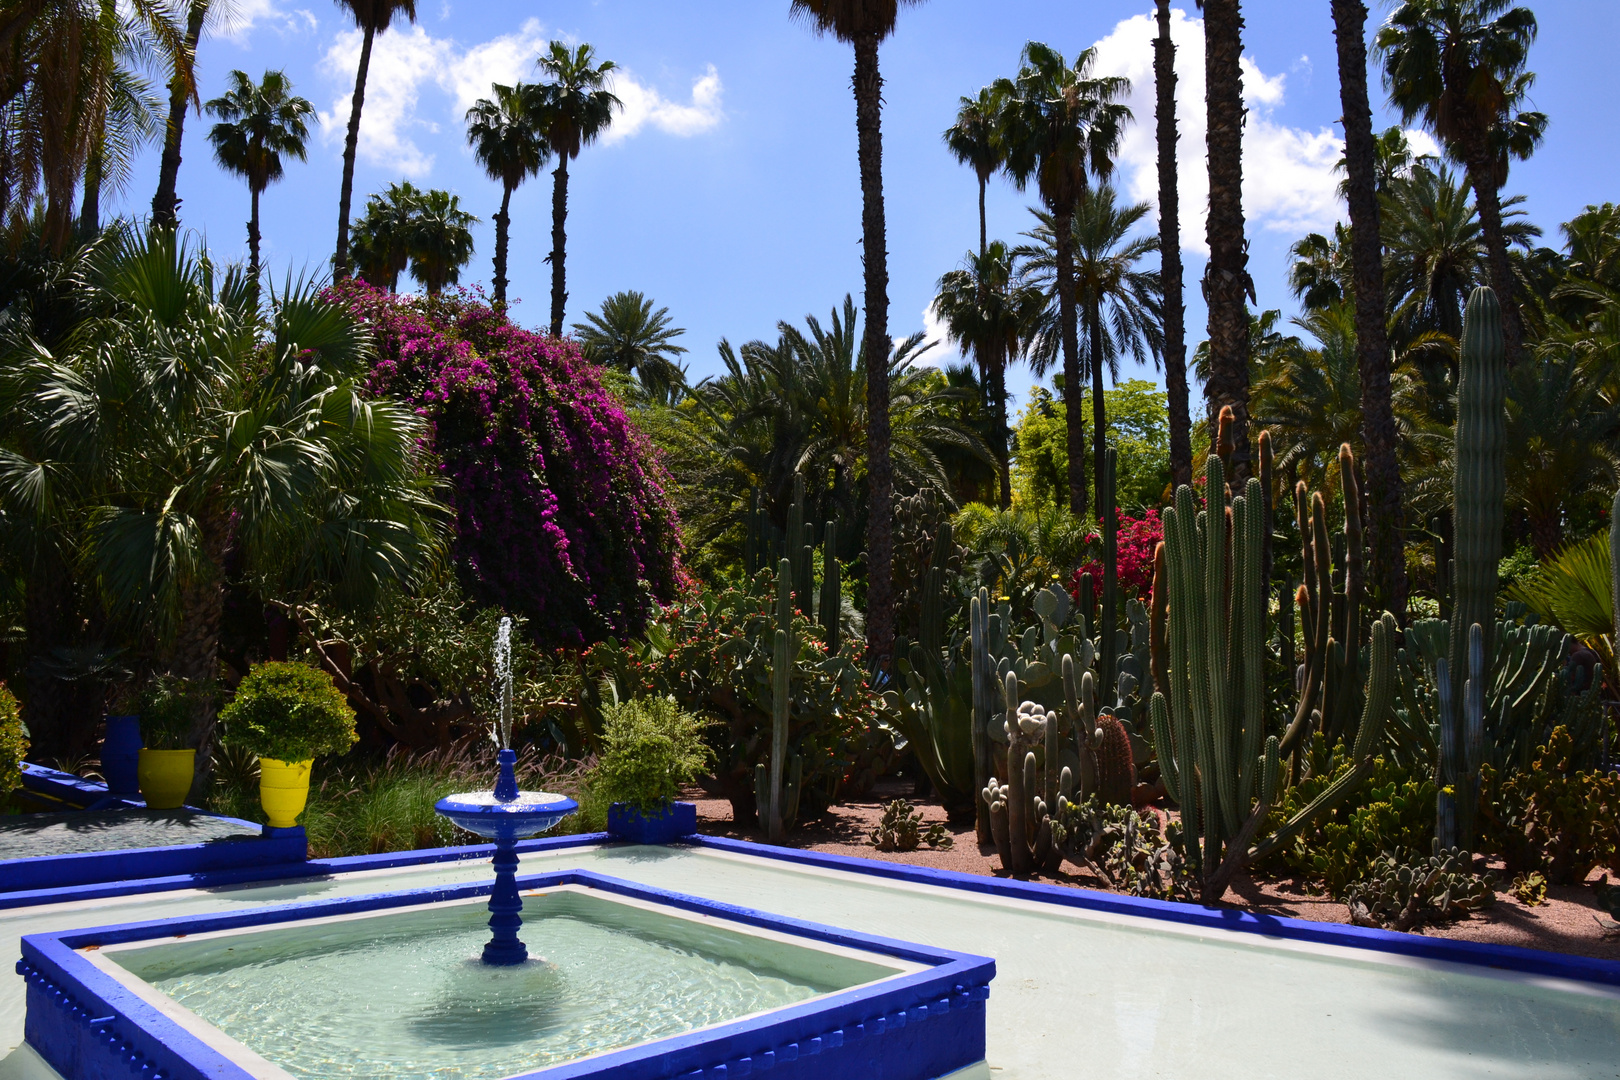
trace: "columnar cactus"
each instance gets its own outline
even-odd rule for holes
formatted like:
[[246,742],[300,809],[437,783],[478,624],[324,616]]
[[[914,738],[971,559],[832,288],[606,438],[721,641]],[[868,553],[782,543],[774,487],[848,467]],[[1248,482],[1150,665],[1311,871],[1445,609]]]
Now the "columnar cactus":
[[781,839],[783,829],[783,782],[786,759],[791,697],[791,677],[795,651],[793,636],[792,562],[784,557],[778,564],[777,628],[775,632],[772,679],[773,710],[768,809],[766,824],[767,838],[773,841]]
[[838,654],[841,646],[841,614],[842,610],[841,567],[837,558],[838,524],[835,518],[826,522],[824,528],[823,553],[823,575],[819,607],[819,619],[828,656]]
[[1115,502],[1117,451],[1111,446],[1105,449],[1103,475],[1099,478],[1100,498],[1099,511],[1103,544],[1102,615],[1098,630],[1099,667],[1103,700],[1112,702],[1116,697],[1115,683],[1117,676],[1116,630],[1118,626],[1119,604],[1117,573],[1118,550],[1117,541],[1118,523]]

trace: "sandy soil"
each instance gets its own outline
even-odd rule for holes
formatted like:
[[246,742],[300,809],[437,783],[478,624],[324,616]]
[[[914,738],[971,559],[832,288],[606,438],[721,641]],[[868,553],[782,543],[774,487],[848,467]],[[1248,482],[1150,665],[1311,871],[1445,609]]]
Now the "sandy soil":
[[[971,822],[950,823],[939,805],[914,797],[910,781],[885,778],[866,797],[834,808],[826,817],[803,823],[787,838],[786,846],[959,872],[1004,877],[993,847],[979,848]],[[1535,948],[1575,955],[1620,961],[1620,934],[1605,935],[1597,922],[1598,909],[1590,884],[1605,880],[1603,870],[1595,871],[1587,886],[1549,887],[1547,902],[1528,908],[1512,894],[1510,878],[1497,863],[1497,898],[1493,906],[1450,925],[1423,927],[1424,935]],[[1326,896],[1312,894],[1295,880],[1256,880],[1242,877],[1235,882],[1221,906],[1316,921],[1349,923],[1348,907]],[[867,837],[881,818],[884,805],[896,798],[908,798],[923,814],[925,822],[945,822],[954,846],[942,852],[925,848],[909,853],[877,851]],[[738,828],[732,823],[730,803],[695,794],[701,833],[751,841],[763,840],[758,828]],[[1039,879],[1047,883],[1107,891],[1106,883],[1088,872],[1070,873],[1067,864],[1063,873]]]

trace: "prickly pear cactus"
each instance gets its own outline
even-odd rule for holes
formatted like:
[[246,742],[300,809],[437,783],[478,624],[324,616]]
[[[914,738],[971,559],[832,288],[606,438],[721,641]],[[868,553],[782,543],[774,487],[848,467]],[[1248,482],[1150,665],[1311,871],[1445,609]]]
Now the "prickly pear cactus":
[[1475,874],[1472,854],[1460,848],[1442,848],[1436,839],[1430,857],[1418,857],[1413,853],[1386,853],[1375,860],[1369,878],[1350,886],[1345,897],[1355,924],[1408,931],[1427,922],[1452,921],[1494,903],[1494,874]]

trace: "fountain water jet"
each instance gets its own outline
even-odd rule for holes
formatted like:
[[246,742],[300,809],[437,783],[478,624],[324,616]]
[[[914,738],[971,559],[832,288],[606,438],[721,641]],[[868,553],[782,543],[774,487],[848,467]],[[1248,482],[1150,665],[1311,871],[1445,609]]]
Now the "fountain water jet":
[[521,964],[529,958],[525,944],[518,938],[523,904],[516,885],[517,840],[544,832],[576,810],[577,802],[564,796],[543,792],[520,792],[515,777],[516,752],[511,748],[511,619],[503,616],[498,627],[493,657],[499,706],[492,734],[498,749],[498,775],[492,791],[451,794],[436,802],[435,810],[465,830],[496,841],[493,862],[495,882],[489,903],[491,938],[482,951],[483,963],[502,966]]

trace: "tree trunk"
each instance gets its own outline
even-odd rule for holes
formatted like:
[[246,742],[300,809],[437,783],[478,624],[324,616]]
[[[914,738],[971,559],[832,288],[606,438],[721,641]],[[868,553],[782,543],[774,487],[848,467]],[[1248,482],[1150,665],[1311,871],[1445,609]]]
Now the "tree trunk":
[[1209,190],[1207,237],[1210,254],[1203,285],[1208,308],[1210,374],[1206,388],[1212,443],[1215,435],[1215,419],[1224,405],[1233,408],[1233,479],[1242,481],[1252,473],[1248,426],[1249,380],[1248,375],[1249,319],[1245,300],[1254,289],[1248,273],[1242,194],[1242,135],[1244,111],[1240,62],[1243,24],[1239,0],[1204,0],[1205,21]]
[[248,236],[250,251],[249,275],[256,291],[261,271],[260,189],[256,186],[250,184],[250,198],[251,208],[248,226]]
[[495,217],[496,235],[493,286],[495,303],[502,306],[506,305],[507,278],[506,274],[509,237],[509,205],[513,190],[512,183],[503,183],[503,196],[500,210]]
[[1486,248],[1491,285],[1499,300],[1506,364],[1511,371],[1524,357],[1524,332],[1506,240],[1503,233],[1499,192],[1495,183],[1491,152],[1487,144],[1470,149],[1467,171],[1470,185],[1473,189],[1482,233]]
[[[152,224],[172,229],[177,223],[177,213],[180,200],[177,195],[177,178],[180,165],[184,125],[191,79],[182,79],[177,71],[169,84],[170,96],[168,117],[160,163],[159,183],[152,204]],[[193,64],[197,46],[209,6],[209,0],[192,0],[189,6],[185,39],[185,61]]]
[[1073,245],[1073,207],[1054,216],[1056,267],[1064,380],[1070,510],[1078,517],[1083,517],[1088,509],[1085,461],[1086,448],[1082,402],[1083,396],[1078,349],[1077,317],[1074,292]]
[[567,212],[568,158],[567,153],[559,153],[557,167],[554,171],[552,249],[549,259],[552,271],[550,334],[559,338],[562,334],[567,295],[565,284],[565,260],[566,238],[565,225]]
[[369,24],[363,28],[362,50],[357,71],[345,144],[340,192],[338,232],[333,263],[333,280],[343,281],[350,276],[349,253],[349,222],[359,127],[363,109],[365,90],[375,32],[375,26]]
[[79,225],[81,236],[87,240],[99,233],[99,198],[102,186],[103,170],[103,153],[102,138],[97,138],[93,143],[86,161],[83,184],[83,198]]
[[1192,459],[1186,361],[1183,290],[1183,271],[1179,241],[1179,199],[1176,152],[1178,139],[1175,110],[1176,78],[1174,68],[1175,48],[1170,35],[1170,0],[1157,0],[1158,37],[1155,41],[1155,67],[1161,261],[1165,363],[1172,485],[1192,484]]
[[1103,505],[1103,480],[1105,473],[1106,431],[1106,407],[1103,385],[1103,329],[1101,323],[1102,314],[1098,297],[1087,300],[1087,309],[1089,365],[1092,385],[1092,436],[1093,452],[1092,473],[1099,502],[1099,516],[1108,509]]
[[1004,510],[1009,509],[1011,504],[1010,461],[1006,382],[1006,352],[1004,347],[997,345],[992,358],[992,366],[987,375],[992,408],[991,416],[995,432],[995,450],[997,457],[999,488],[999,507]]
[[[229,542],[227,520],[216,518],[202,522],[203,569],[200,577],[181,590],[180,601],[181,620],[170,662],[171,674],[200,683],[211,683],[217,676],[220,634],[224,616],[225,592],[223,570]],[[187,802],[194,805],[206,797],[212,774],[211,757],[214,742],[218,703],[209,695],[193,719],[190,742],[197,749],[193,786]]]
[[979,251],[981,262],[981,281],[982,279],[982,262],[987,252],[986,196],[987,176],[979,174],[978,179],[979,246]]
[[1402,485],[1396,453],[1396,432],[1392,409],[1390,355],[1386,329],[1387,301],[1383,272],[1375,145],[1368,92],[1364,28],[1367,10],[1362,0],[1332,0],[1340,79],[1342,118],[1345,130],[1348,192],[1363,437],[1371,514],[1373,577],[1381,604],[1405,623],[1406,585],[1402,523],[1403,506]]

